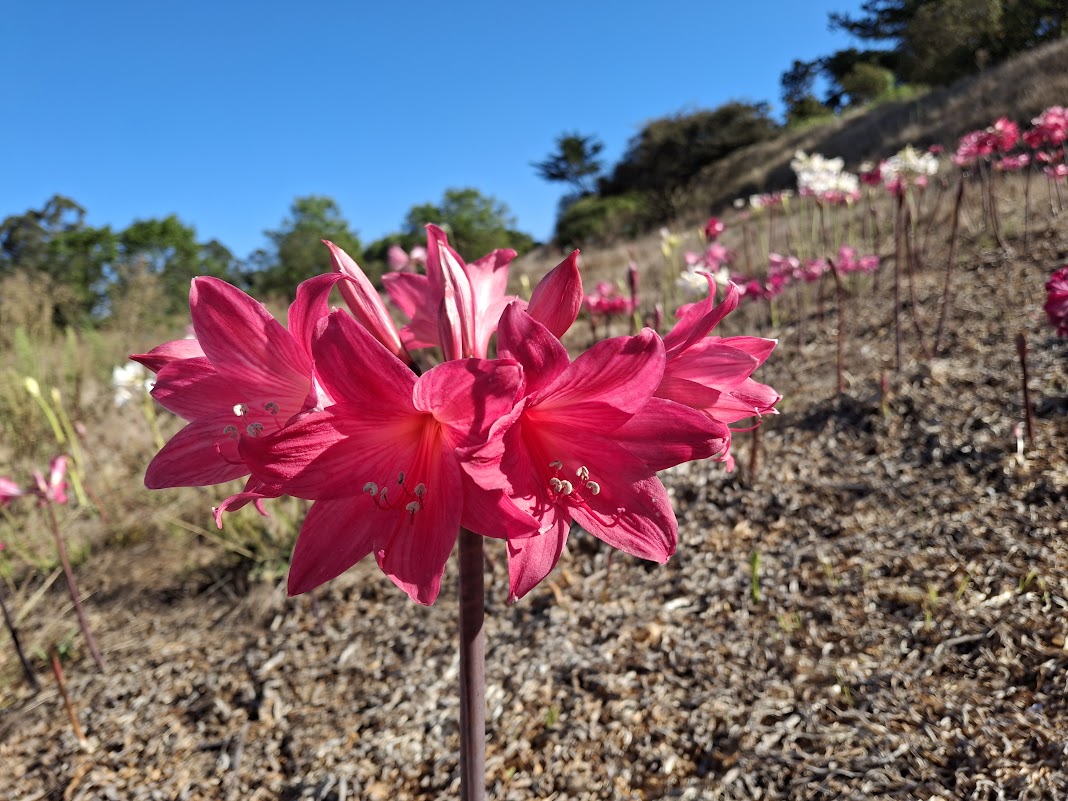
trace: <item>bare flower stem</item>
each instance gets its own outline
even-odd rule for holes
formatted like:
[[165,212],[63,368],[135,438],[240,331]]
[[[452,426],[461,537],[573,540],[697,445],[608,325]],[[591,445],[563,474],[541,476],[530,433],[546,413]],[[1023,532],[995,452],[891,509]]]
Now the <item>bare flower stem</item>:
[[965,179],[962,173],[957,190],[950,238],[949,251],[946,265],[942,304],[936,331],[933,349],[935,353],[941,352],[941,345],[948,309],[951,304],[952,293],[951,280],[955,265],[955,256],[963,198],[965,189]]
[[832,259],[830,264],[835,283],[837,298],[837,393],[842,395],[845,391],[844,365],[845,361],[845,307],[846,297],[844,284],[841,278],[836,260]]
[[1023,399],[1025,414],[1025,428],[1028,444],[1033,446],[1033,416],[1029,385],[1029,374],[1027,360],[1027,346],[1026,335],[1022,332],[1018,332],[1016,339],[1016,346],[1021,366]]
[[903,334],[901,322],[901,281],[902,263],[904,256],[904,193],[902,190],[897,197],[897,211],[895,219],[895,257],[894,280],[894,318],[895,340],[895,371],[900,372],[903,365]]
[[54,643],[49,649],[51,665],[60,693],[74,733],[79,743],[85,750],[89,750],[89,745],[71,702],[66,686],[60,659]]
[[40,687],[38,681],[25,655],[19,638],[18,633],[2,595],[0,595],[0,605],[6,626],[9,632],[26,677],[31,686],[36,692]]
[[485,642],[484,553],[482,536],[461,528],[459,538],[460,694],[460,769],[462,801],[486,801],[485,784],[486,771],[485,750]]
[[58,552],[65,575],[69,592],[75,608],[81,630],[85,638],[91,654],[98,667],[102,670],[106,669],[103,659],[90,629],[81,601],[73,572],[54,510],[51,502],[46,500],[45,505],[47,509]]

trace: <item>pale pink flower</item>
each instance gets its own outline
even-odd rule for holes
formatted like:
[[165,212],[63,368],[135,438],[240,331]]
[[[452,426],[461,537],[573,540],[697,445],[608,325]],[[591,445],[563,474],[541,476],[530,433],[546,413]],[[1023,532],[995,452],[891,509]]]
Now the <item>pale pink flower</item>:
[[66,493],[67,483],[64,479],[67,471],[68,457],[60,454],[51,460],[48,479],[47,480],[39,470],[33,472],[38,494],[42,500],[42,504],[47,502],[61,504],[65,504],[68,499]]

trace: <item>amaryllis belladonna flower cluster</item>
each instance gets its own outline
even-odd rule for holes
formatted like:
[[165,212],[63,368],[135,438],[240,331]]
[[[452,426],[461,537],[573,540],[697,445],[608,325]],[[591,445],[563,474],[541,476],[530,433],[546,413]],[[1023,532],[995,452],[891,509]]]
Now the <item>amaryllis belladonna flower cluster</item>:
[[[576,251],[541,280],[528,304],[505,294],[511,250],[498,250],[469,265],[452,249],[441,229],[429,225],[426,274],[397,272],[386,275],[387,293],[410,320],[398,330],[379,296],[353,260],[330,243],[333,271],[300,284],[285,328],[251,297],[215,277],[194,278],[189,301],[196,339],[172,341],[133,358],[158,373],[152,396],[189,422],[149,464],[145,484],[151,488],[211,485],[247,476],[245,490],[223,502],[216,514],[285,494],[314,501],[298,536],[289,577],[289,592],[299,594],[333,578],[370,553],[393,582],[419,603],[432,604],[460,527],[507,541],[511,600],[519,599],[550,573],[564,551],[572,521],[616,548],[645,559],[664,563],[677,547],[677,521],[656,472],[689,460],[730,457],[731,423],[774,412],[780,395],[750,377],[776,346],[772,339],[708,336],[737,305],[740,293],[732,285],[718,306],[713,295],[692,306],[663,338],[652,330],[599,342],[573,360],[560,341],[579,313],[583,296]],[[438,347],[445,360],[419,375],[410,367],[413,349]],[[328,295],[338,286],[350,310],[329,310]]]
[[1068,265],[1060,268],[1053,273],[1046,284],[1047,297],[1044,308],[1050,323],[1054,328],[1059,336],[1068,337]]

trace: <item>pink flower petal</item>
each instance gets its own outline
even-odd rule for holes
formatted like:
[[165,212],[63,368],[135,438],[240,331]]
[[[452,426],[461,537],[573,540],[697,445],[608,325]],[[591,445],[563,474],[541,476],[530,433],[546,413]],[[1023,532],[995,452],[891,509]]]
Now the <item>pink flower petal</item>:
[[533,291],[527,310],[531,317],[543,325],[556,337],[562,337],[574,322],[581,308],[583,297],[581,277],[578,266],[579,251],[575,250],[562,262],[545,275]]
[[569,516],[557,514],[554,518],[550,527],[544,532],[526,539],[509,540],[508,547],[509,593],[508,602],[513,603],[526,595],[552,571],[560,559],[569,533],[570,521]]
[[216,417],[190,423],[170,439],[164,447],[153,459],[146,471],[145,486],[150,489],[157,489],[186,486],[204,486],[221,483],[248,475],[250,469],[239,459],[236,441],[229,438],[223,431],[224,424]]
[[288,581],[288,595],[295,596],[308,591],[338,576],[373,551],[374,534],[381,522],[377,515],[367,509],[369,500],[358,497],[316,501],[308,512],[296,543],[291,563]]

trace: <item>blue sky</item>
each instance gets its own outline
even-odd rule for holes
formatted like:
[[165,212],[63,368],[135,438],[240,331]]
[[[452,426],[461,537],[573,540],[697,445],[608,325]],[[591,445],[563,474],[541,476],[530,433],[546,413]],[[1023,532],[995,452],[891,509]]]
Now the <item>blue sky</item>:
[[507,203],[521,228],[542,240],[550,234],[561,187],[541,181],[529,164],[551,152],[556,135],[574,130],[600,137],[610,166],[646,120],[685,109],[710,108],[730,99],[769,100],[778,110],[779,78],[795,58],[810,59],[854,43],[842,33],[828,32],[828,11],[857,12],[858,0],[752,0],[748,2],[669,0],[657,4],[618,0],[545,0],[541,2],[252,2],[248,0],[80,3],[43,0],[6,6],[0,37],[0,76],[5,87],[0,122],[0,218],[41,206],[55,193],[67,194],[88,209],[88,223],[123,228],[135,219],[176,214],[204,239],[218,238],[240,258],[265,245],[263,230],[278,227],[296,195],[331,195],[365,243],[399,228],[411,205],[439,200],[446,188],[472,186]]

